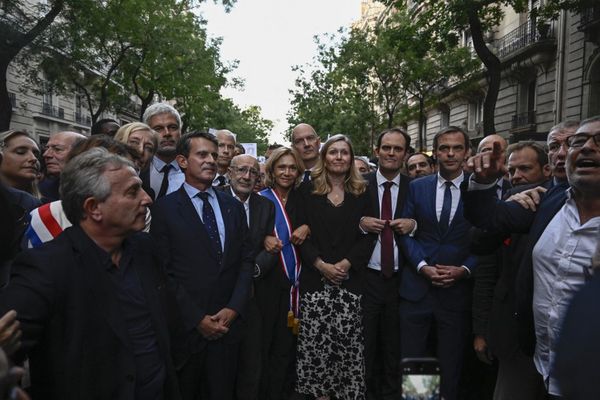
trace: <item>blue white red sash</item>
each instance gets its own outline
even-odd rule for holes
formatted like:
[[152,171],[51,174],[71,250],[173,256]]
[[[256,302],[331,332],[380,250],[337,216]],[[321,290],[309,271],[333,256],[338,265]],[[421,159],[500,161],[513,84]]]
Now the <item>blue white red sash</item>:
[[282,249],[280,253],[280,258],[283,271],[291,284],[290,293],[290,301],[289,299],[290,309],[297,319],[299,315],[299,281],[301,270],[301,263],[296,249],[291,240],[293,229],[282,202],[276,192],[270,188],[266,188],[258,193],[273,202],[275,207],[275,217],[274,234],[282,243]]

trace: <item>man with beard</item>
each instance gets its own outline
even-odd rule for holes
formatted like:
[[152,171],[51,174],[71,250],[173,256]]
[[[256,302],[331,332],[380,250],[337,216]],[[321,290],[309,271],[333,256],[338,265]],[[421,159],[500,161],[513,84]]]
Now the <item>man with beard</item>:
[[[536,338],[528,343],[526,335],[520,345],[525,352],[534,350],[533,355],[536,368],[542,376],[549,398],[557,398],[561,393],[552,370],[560,324],[572,297],[589,278],[589,261],[596,248],[600,223],[600,115],[583,121],[575,134],[567,137],[564,142],[568,149],[564,163],[568,184],[554,186],[544,194],[536,211],[524,208],[514,202],[498,202],[490,192],[490,184],[505,172],[499,163],[499,147],[495,143],[493,152],[473,157],[468,164],[475,171],[465,194],[465,217],[479,227],[493,231],[508,232],[529,232],[527,247],[523,254],[517,280],[517,317],[520,327],[527,327],[533,320]],[[533,276],[532,283],[520,277],[527,272]]]
[[417,152],[419,153],[414,153],[407,158],[406,165],[406,169],[409,176],[413,179],[433,174],[435,172],[434,161],[427,155],[423,153]]
[[175,108],[167,103],[157,103],[147,108],[143,116],[143,122],[159,134],[158,147],[155,155],[152,160],[148,169],[142,172],[140,176],[143,182],[144,189],[155,199],[176,191],[184,183],[184,176],[183,172],[178,164],[175,160],[176,152],[176,145],[181,135],[181,117]]

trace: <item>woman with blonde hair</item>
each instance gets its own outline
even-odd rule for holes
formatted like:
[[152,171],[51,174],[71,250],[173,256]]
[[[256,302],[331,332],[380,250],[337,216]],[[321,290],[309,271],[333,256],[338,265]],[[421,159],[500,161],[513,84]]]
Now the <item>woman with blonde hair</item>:
[[273,151],[265,166],[265,189],[260,191],[260,195],[270,200],[274,206],[275,216],[273,234],[264,238],[265,251],[256,257],[256,263],[261,270],[259,278],[255,280],[255,297],[261,311],[263,324],[262,328],[262,373],[259,399],[276,399],[287,398],[291,394],[293,379],[288,375],[294,361],[295,336],[298,328],[300,281],[302,268],[299,247],[308,235],[308,226],[304,224],[302,197],[297,190],[302,181],[304,169],[300,156],[291,148],[281,147]]
[[37,185],[38,180],[40,176],[40,151],[38,143],[25,131],[11,130],[0,133],[0,177],[5,184],[10,187],[27,192],[37,198],[41,198]]
[[151,160],[155,153],[158,146],[158,140],[157,133],[147,125],[141,122],[134,122],[123,125],[116,133],[113,139],[126,144],[136,149],[140,154],[141,160],[138,166],[139,170],[143,171],[148,168]]
[[365,398],[365,393],[361,301],[362,274],[374,247],[376,235],[364,234],[358,229],[361,216],[369,214],[370,204],[365,182],[354,166],[354,154],[350,140],[345,135],[334,135],[323,145],[316,167],[312,170],[312,182],[303,188],[305,215],[311,234],[301,246],[302,259],[304,268],[301,277],[301,315],[298,341],[297,382],[297,391],[320,399],[361,400]]

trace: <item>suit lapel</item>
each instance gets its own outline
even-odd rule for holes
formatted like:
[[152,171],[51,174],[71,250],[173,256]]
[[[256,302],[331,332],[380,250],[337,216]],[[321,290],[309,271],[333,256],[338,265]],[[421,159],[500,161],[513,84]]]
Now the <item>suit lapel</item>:
[[[180,214],[182,221],[182,226],[187,226],[194,230],[198,235],[196,242],[206,244],[210,243],[210,238],[203,223],[183,186],[178,191],[178,211]],[[216,253],[211,245],[205,245],[204,248],[210,253],[212,257],[216,259]]]
[[233,237],[233,231],[234,223],[231,204],[226,204],[228,203],[225,198],[223,193],[216,192],[217,198],[219,205],[225,228],[225,242],[223,245],[223,256],[222,265],[226,265],[226,258],[228,255],[231,244],[231,240],[228,240]]
[[398,194],[396,202],[396,207],[395,211],[394,218],[397,219],[401,217],[408,191],[409,178],[407,176],[400,174],[400,180],[398,190]]
[[371,204],[373,208],[374,216],[379,219],[380,217],[380,200],[378,196],[378,186],[376,177],[376,173],[373,173],[368,176],[369,192],[371,199]]

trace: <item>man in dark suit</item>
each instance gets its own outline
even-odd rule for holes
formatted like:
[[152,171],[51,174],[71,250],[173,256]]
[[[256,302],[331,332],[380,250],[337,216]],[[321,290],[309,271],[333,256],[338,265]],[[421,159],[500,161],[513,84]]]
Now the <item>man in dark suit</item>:
[[179,113],[174,107],[167,103],[157,103],[148,107],[144,113],[142,121],[158,133],[158,146],[155,154],[150,163],[149,167],[140,172],[140,177],[142,180],[144,189],[150,194],[153,199],[157,199],[175,191],[180,187],[184,180],[183,172],[175,160],[176,152],[176,144],[181,135],[182,120]]
[[194,332],[190,339],[191,355],[179,372],[179,380],[183,397],[187,399],[201,398],[216,400],[232,400],[236,369],[236,363],[245,317],[245,309],[250,293],[253,270],[253,262],[245,213],[242,204],[231,197],[211,187],[216,173],[217,141],[213,135],[202,132],[193,132],[183,136],[177,144],[177,161],[185,175],[185,182],[179,190],[159,200],[153,208],[151,232],[155,237],[166,260],[169,274],[182,285],[195,306],[191,314],[183,316],[187,319],[196,319],[199,323],[199,332]]
[[[473,328],[476,335],[474,347],[480,352],[479,357],[485,361],[488,356],[498,360],[498,374],[493,397],[498,400],[509,399],[535,399],[545,395],[540,377],[536,370],[531,357],[521,353],[519,346],[515,316],[515,282],[523,252],[527,242],[527,236],[522,234],[498,233],[483,233],[474,240],[473,251],[481,255],[479,259],[478,276],[476,276],[473,301]],[[526,141],[510,145],[507,150],[509,178],[516,186],[507,192],[504,198],[539,185],[549,186],[549,174],[548,157],[543,147],[534,142]],[[484,348],[478,347],[478,340],[484,344]]]
[[[493,153],[474,157],[468,164],[475,171],[472,180],[464,185],[465,199],[465,216],[476,225],[485,229],[502,232],[530,232],[517,277],[517,316],[521,333],[520,342],[525,354],[533,354],[536,367],[543,378],[549,398],[558,397],[561,393],[551,368],[561,321],[571,298],[589,277],[589,260],[597,244],[597,233],[600,226],[600,116],[583,121],[575,134],[566,138],[567,151],[565,169],[570,188],[565,185],[556,185],[544,195],[536,211],[524,208],[514,202],[501,202],[491,197],[489,184],[504,172],[498,162],[499,150],[495,147]],[[531,335],[535,327],[535,338]]]
[[383,131],[378,137],[376,151],[379,163],[377,172],[366,175],[373,211],[372,216],[363,216],[360,226],[365,231],[379,234],[379,239],[368,263],[365,276],[365,288],[363,298],[363,323],[365,342],[365,358],[367,393],[367,399],[394,399],[398,397],[398,372],[400,329],[398,309],[398,289],[399,275],[404,263],[404,256],[399,250],[399,236],[413,230],[415,221],[400,218],[408,191],[409,177],[400,173],[406,150],[410,145],[410,136],[399,127]]
[[[239,155],[232,158],[228,173],[231,185],[223,186],[223,192],[228,193],[243,204],[249,228],[249,238],[255,259],[253,278],[259,280],[265,262],[270,264],[274,261],[274,257],[262,251],[265,236],[272,234],[274,222],[274,208],[273,203],[264,197],[254,193],[253,189],[260,172],[257,159],[250,155]],[[253,295],[247,304],[246,319],[247,327],[242,339],[238,361],[238,371],[236,381],[236,400],[257,400],[259,388],[262,364],[261,333],[262,316]]]
[[176,299],[171,286],[161,267],[161,260],[147,234],[137,233],[144,227],[146,211],[152,200],[141,188],[141,182],[130,162],[103,149],[93,149],[69,161],[61,176],[62,203],[65,212],[74,225],[64,231],[60,237],[41,246],[21,253],[15,260],[10,283],[0,296],[0,316],[8,309],[16,310],[23,334],[21,351],[17,358],[29,356],[31,372],[31,393],[33,398],[54,399],[157,399],[180,398],[167,328],[177,322],[177,309],[171,308]]
[[437,356],[440,360],[442,381],[441,394],[447,400],[456,399],[465,346],[469,329],[470,286],[466,279],[475,272],[476,261],[469,251],[471,225],[462,217],[462,203],[459,186],[464,179],[463,164],[467,151],[469,138],[460,128],[451,126],[442,130],[434,137],[433,144],[439,168],[438,174],[416,179],[410,183],[409,193],[402,217],[415,219],[418,225],[416,236],[403,235],[402,242],[409,264],[402,271],[400,285],[401,357],[422,357],[426,355],[427,338],[434,323],[437,329]]

